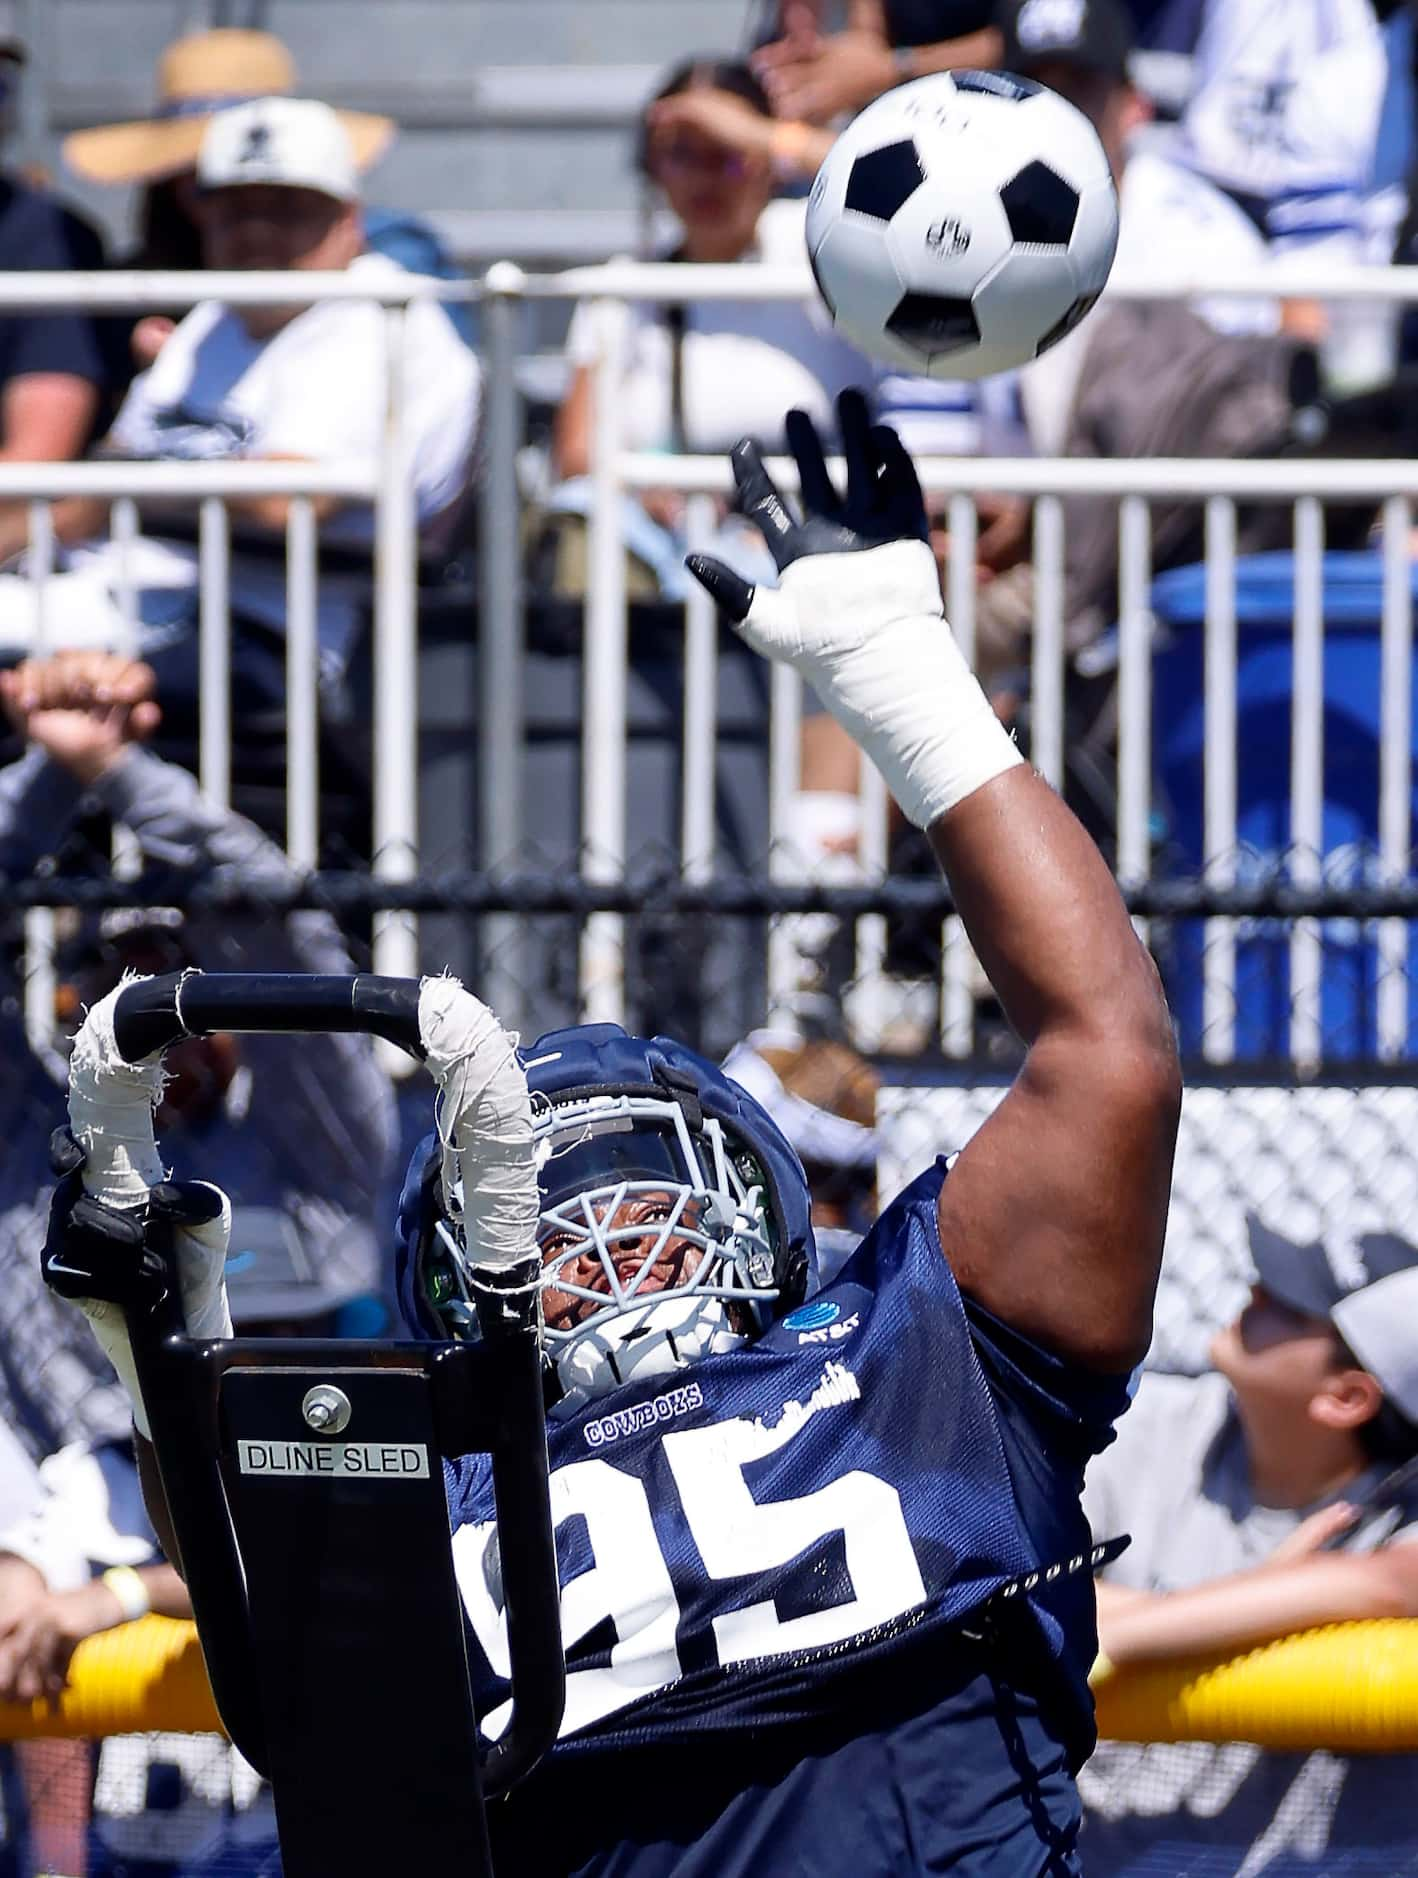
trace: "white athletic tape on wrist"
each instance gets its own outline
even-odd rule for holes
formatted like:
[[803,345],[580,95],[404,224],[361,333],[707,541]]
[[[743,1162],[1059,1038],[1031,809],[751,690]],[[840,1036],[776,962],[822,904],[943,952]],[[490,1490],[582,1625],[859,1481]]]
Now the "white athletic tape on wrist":
[[453,977],[424,978],[419,997],[419,1028],[428,1066],[440,1089],[439,1127],[445,1205],[456,1220],[459,1216],[454,1185],[462,1177],[461,1217],[469,1260],[500,1271],[536,1256],[540,1209],[530,1096],[524,1072],[516,1056],[516,1037],[505,1031],[493,1013]]
[[944,619],[934,555],[924,542],[900,541],[858,552],[807,556],[784,571],[779,589],[758,588],[740,632],[760,653],[789,659],[879,769],[891,793],[911,822],[924,829],[991,779],[1023,761],[970,670]]

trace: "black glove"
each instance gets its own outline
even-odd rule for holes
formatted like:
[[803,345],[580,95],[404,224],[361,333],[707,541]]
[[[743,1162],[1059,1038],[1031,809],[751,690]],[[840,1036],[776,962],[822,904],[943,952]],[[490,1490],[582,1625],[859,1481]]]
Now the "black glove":
[[[799,409],[787,413],[786,443],[799,468],[803,520],[797,521],[766,471],[758,444],[747,438],[735,445],[730,456],[736,484],[735,508],[758,526],[780,572],[805,555],[864,551],[898,539],[929,540],[925,506],[915,468],[896,432],[889,426],[872,424],[865,394],[849,388],[838,398],[838,415],[847,470],[847,493],[840,498],[828,474],[822,443],[811,418]],[[755,587],[715,558],[694,554],[685,559],[688,568],[732,620],[743,620],[752,602]]]
[[73,1301],[97,1300],[150,1308],[162,1299],[169,1287],[171,1233],[178,1225],[207,1223],[221,1213],[221,1195],[209,1184],[194,1182],[164,1182],[151,1189],[145,1206],[131,1209],[115,1208],[86,1193],[81,1180],[86,1154],[65,1126],[50,1137],[50,1165],[58,1180],[51,1202],[46,1240],[40,1259],[44,1282],[57,1294]]

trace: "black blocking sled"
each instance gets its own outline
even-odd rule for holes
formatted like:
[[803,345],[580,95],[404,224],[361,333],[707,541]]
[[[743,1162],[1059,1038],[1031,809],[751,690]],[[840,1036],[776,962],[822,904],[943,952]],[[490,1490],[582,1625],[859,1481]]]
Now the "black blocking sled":
[[[149,1282],[123,1301],[153,1442],[218,1710],[235,1745],[273,1785],[285,1878],[381,1878],[398,1871],[491,1874],[483,1805],[527,1773],[554,1742],[565,1699],[556,1567],[549,1507],[536,1292],[507,1294],[481,1315],[481,1341],[464,1344],[278,1339],[195,1342],[185,1334],[170,1264],[158,1296]],[[135,982],[118,993],[113,1032],[122,1059],[133,1064],[191,1034],[359,1031],[380,1036],[420,1057],[417,981],[381,977],[186,972]],[[480,1748],[468,1675],[463,1612],[454,1572],[441,1459],[475,1452],[491,1456],[511,1664],[512,1718],[495,1746]]]

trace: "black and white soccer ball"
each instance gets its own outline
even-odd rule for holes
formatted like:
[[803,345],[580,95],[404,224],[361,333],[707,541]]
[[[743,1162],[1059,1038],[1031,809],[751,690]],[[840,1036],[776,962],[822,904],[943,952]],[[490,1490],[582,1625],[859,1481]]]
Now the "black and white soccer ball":
[[857,347],[900,370],[946,378],[975,378],[1020,366],[1058,341],[1086,315],[1104,288],[1118,240],[1117,198],[1106,155],[1091,123],[1063,98],[1030,80],[1001,72],[937,73],[890,90],[865,109],[837,138],[814,182],[806,216],[807,247],[817,285],[835,326]]

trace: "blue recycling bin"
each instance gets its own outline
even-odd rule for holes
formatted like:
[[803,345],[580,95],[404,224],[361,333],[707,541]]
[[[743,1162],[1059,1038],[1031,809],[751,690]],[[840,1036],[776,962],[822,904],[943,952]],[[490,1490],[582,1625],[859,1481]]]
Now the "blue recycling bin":
[[[1357,885],[1376,881],[1379,783],[1381,556],[1374,552],[1344,552],[1324,556],[1323,876],[1327,885]],[[1267,553],[1237,560],[1237,877],[1240,882],[1270,874],[1292,844],[1290,788],[1293,663],[1294,563],[1290,553]],[[1162,637],[1153,655],[1154,767],[1172,874],[1197,876],[1203,861],[1204,667],[1204,570],[1200,565],[1171,570],[1154,581],[1151,599]],[[1321,1048],[1327,1062],[1367,1060],[1377,1056],[1377,950],[1375,924],[1343,919],[1323,921],[1320,1008]],[[1288,1058],[1291,998],[1288,921],[1253,919],[1236,922],[1235,1055],[1240,1061]],[[1203,923],[1178,920],[1159,949],[1183,1052],[1199,1056],[1203,1043]],[[1418,930],[1409,926],[1408,1051],[1418,1053]],[[1418,670],[1414,669],[1412,722],[1418,730]],[[1418,789],[1413,788],[1412,813],[1418,831]],[[1418,567],[1409,576],[1418,597]]]

